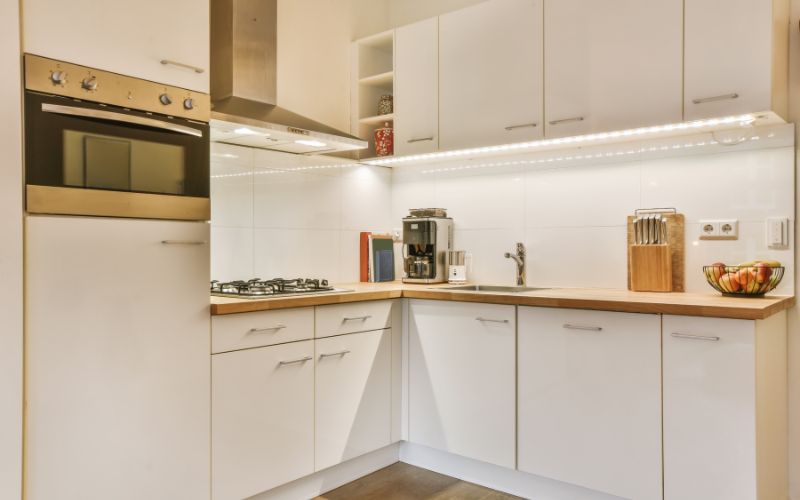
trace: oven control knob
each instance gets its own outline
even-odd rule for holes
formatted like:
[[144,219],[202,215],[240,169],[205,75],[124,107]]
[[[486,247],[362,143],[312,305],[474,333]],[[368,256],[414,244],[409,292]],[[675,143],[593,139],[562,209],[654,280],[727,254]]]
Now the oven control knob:
[[93,91],[97,90],[98,86],[98,82],[95,76],[85,77],[81,82],[81,87],[88,91]]
[[172,100],[170,96],[168,94],[164,93],[159,96],[159,101],[164,105],[168,105],[172,104]]
[[51,73],[50,78],[53,84],[58,85],[63,85],[67,82],[66,77],[67,77],[66,72],[60,70],[56,70]]
[[183,105],[184,109],[189,110],[195,109],[194,108],[194,103],[193,98],[185,98],[183,101]]

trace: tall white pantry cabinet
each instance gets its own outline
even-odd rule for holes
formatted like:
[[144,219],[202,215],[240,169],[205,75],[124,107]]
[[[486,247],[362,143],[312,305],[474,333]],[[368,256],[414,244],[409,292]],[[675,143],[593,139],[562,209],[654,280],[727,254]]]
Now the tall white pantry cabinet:
[[[74,500],[112,498],[119,500],[209,498],[210,430],[210,325],[208,295],[209,269],[209,227],[207,223],[81,217],[28,216],[26,220],[26,420],[25,487],[27,500]],[[194,242],[198,244],[169,244],[164,242]]]

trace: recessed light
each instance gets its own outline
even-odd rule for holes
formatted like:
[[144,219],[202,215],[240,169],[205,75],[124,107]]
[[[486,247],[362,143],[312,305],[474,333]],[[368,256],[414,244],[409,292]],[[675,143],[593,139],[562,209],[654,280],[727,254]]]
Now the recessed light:
[[240,135],[258,135],[258,132],[255,131],[247,127],[241,127],[234,130],[233,133]]
[[326,143],[316,140],[310,140],[302,139],[293,141],[297,144],[313,147],[322,147],[326,146]]

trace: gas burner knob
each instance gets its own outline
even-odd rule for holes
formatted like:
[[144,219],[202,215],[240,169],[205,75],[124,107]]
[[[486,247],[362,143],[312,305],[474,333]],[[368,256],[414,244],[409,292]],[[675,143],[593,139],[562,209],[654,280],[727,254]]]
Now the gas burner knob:
[[84,90],[91,91],[96,91],[98,87],[98,83],[95,76],[85,77],[81,82],[81,86]]
[[189,110],[195,109],[194,108],[194,102],[193,98],[185,98],[183,101],[183,105],[184,109]]
[[160,101],[162,105],[168,105],[172,104],[172,98],[166,93],[164,93],[159,96],[159,101]]
[[62,85],[66,84],[67,80],[67,76],[66,72],[59,70],[51,72],[50,79],[54,85]]
[[329,287],[329,283],[327,279],[323,279],[321,282],[321,286],[327,287],[328,285]]

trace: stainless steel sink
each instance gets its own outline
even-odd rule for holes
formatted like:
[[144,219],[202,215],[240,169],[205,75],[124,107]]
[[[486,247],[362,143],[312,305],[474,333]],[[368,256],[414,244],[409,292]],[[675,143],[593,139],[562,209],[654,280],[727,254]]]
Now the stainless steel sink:
[[462,291],[487,292],[517,293],[541,290],[545,290],[549,288],[538,287],[516,286],[505,286],[483,285],[460,285],[462,286],[443,287],[439,289]]

